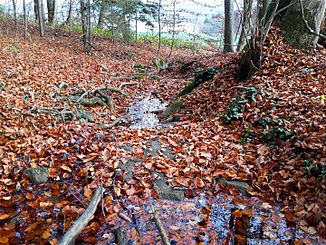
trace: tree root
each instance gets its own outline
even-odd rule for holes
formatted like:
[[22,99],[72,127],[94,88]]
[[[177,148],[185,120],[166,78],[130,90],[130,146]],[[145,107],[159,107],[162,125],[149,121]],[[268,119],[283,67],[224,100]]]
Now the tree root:
[[124,116],[123,116],[121,117],[120,117],[112,122],[111,124],[99,124],[98,127],[101,128],[105,129],[109,129],[113,127],[119,123],[120,123],[120,121],[124,119]]

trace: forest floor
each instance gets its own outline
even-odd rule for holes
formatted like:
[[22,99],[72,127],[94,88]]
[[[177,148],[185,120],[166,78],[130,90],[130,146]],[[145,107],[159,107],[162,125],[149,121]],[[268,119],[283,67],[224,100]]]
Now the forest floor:
[[[265,46],[262,67],[250,81],[239,82],[235,77],[239,54],[225,54],[216,50],[202,51],[176,50],[169,60],[168,66],[161,71],[152,64],[157,55],[156,47],[146,44],[127,44],[96,36],[92,54],[85,54],[77,34],[59,30],[50,30],[44,39],[33,35],[29,41],[12,38],[7,28],[2,28],[0,42],[0,244],[57,244],[72,224],[85,210],[99,185],[105,189],[95,215],[77,239],[78,244],[110,244],[134,241],[138,244],[160,244],[162,239],[153,220],[150,205],[154,206],[172,244],[259,244],[263,242],[270,244],[326,244],[326,209],[325,205],[326,173],[326,117],[325,50],[303,51],[285,45],[275,31],[271,33]],[[213,79],[201,85],[185,98],[185,103],[175,114],[173,122],[161,123],[152,128],[133,128],[128,116],[129,107],[151,96],[167,103],[188,83],[192,81],[196,71],[211,67],[221,67]],[[38,168],[45,173],[43,184],[29,178],[26,169]],[[161,57],[167,57],[169,50],[163,47]],[[100,86],[106,97],[96,91]]]

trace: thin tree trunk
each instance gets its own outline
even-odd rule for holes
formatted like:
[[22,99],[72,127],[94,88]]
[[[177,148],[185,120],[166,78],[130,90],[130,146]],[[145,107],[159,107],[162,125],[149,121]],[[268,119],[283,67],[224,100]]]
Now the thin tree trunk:
[[83,42],[84,48],[87,53],[89,53],[91,50],[91,9],[90,0],[86,0],[88,1],[85,4],[84,0],[80,0],[81,22],[82,20]]
[[103,28],[104,24],[105,16],[107,12],[109,5],[109,0],[102,0],[102,2],[99,15],[97,27],[99,28]]
[[245,45],[249,45],[249,39],[251,38],[250,29],[250,20],[252,17],[250,11],[251,13],[253,2],[253,0],[244,0],[244,8],[242,18],[242,27],[241,32],[237,46],[237,51],[238,51],[242,50]]
[[17,20],[17,14],[16,1],[14,0],[12,0],[14,16],[14,20],[15,24],[14,29],[15,37],[17,34],[17,23],[18,25]]
[[55,15],[55,9],[56,1],[54,0],[47,0],[48,17],[48,22],[51,24],[53,24],[54,19]]
[[224,34],[224,52],[234,52],[234,7],[233,0],[225,0],[224,3],[225,11],[225,15]]
[[88,0],[87,5],[87,31],[86,35],[87,41],[87,47],[86,51],[89,52],[90,52],[91,46],[91,2],[92,1]]
[[43,0],[38,0],[38,8],[39,24],[39,28],[40,36],[43,37],[45,36],[45,26],[44,15]]
[[28,37],[28,25],[27,20],[26,5],[26,0],[23,0],[23,8],[24,24],[24,37],[26,41]]
[[173,49],[175,41],[175,36],[176,20],[176,0],[174,0],[173,3],[173,25],[171,42],[169,56],[168,54],[168,59],[171,56]]
[[158,43],[157,54],[158,58],[160,56],[161,42],[161,4],[162,0],[159,0],[158,13]]
[[73,4],[73,0],[69,0],[69,2],[68,15],[65,22],[64,23],[64,24],[69,25],[71,21],[72,15],[73,6],[72,8]]
[[34,10],[35,20],[39,20],[39,0],[34,0]]

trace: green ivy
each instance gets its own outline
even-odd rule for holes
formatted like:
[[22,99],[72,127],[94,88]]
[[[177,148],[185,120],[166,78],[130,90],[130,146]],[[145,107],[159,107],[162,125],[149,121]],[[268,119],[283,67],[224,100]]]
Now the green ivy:
[[238,97],[234,100],[229,108],[222,116],[223,117],[226,124],[231,124],[236,121],[239,121],[242,117],[242,113],[245,112],[245,104],[248,102],[256,101],[255,97],[259,94],[262,94],[262,90],[260,88],[254,87],[250,87],[244,91],[242,95]]
[[306,175],[311,175],[317,177],[325,177],[326,175],[326,166],[319,163],[314,163],[308,160],[304,160],[305,165],[305,169],[303,173]]
[[261,136],[260,137],[261,139],[271,145],[274,145],[281,141],[284,141],[288,139],[292,136],[292,132],[282,127],[272,127],[267,130],[265,130],[263,131]]
[[242,144],[246,144],[250,142],[250,139],[255,138],[255,134],[253,132],[251,128],[246,128],[243,133],[242,135],[241,142]]

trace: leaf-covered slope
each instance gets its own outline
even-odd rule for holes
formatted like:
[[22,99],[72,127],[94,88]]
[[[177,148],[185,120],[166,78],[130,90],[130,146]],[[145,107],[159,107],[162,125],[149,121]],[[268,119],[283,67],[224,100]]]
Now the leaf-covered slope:
[[[313,51],[309,53],[285,46],[277,35],[272,33],[266,46],[263,70],[245,84],[237,82],[234,77],[238,55],[216,53],[208,55],[178,55],[169,70],[160,73],[161,81],[147,74],[157,71],[150,65],[156,54],[155,49],[147,46],[127,46],[102,39],[95,43],[94,56],[85,55],[74,37],[51,36],[45,39],[34,38],[32,43],[22,42],[15,44],[7,37],[0,37],[0,82],[0,173],[1,177],[0,188],[0,240],[6,242],[37,243],[56,242],[86,207],[95,188],[101,183],[106,189],[102,208],[80,237],[85,242],[94,243],[103,229],[102,224],[109,230],[114,230],[126,208],[120,200],[136,200],[141,204],[144,199],[158,196],[153,187],[154,171],[164,173],[171,186],[185,188],[189,197],[204,192],[215,197],[219,191],[234,195],[239,193],[235,188],[225,189],[218,179],[245,181],[250,184],[249,193],[255,196],[281,203],[289,225],[300,222],[299,226],[309,233],[325,237],[325,142],[325,50]],[[187,96],[183,108],[178,112],[181,122],[166,127],[147,130],[133,130],[123,123],[109,129],[101,129],[97,125],[110,123],[124,114],[137,96],[151,92],[159,98],[168,100],[186,85],[193,75],[192,69],[188,78],[181,68],[188,62],[196,69],[220,66],[221,70],[212,81],[200,86]],[[142,63],[148,73],[132,80],[138,84],[123,87],[124,95],[114,91],[104,90],[113,99],[114,111],[107,105],[84,106],[72,101],[70,95],[82,90],[77,100],[86,92],[103,85],[118,87],[125,81],[111,79],[115,77],[129,77],[140,71],[133,65]],[[49,179],[47,183],[35,186],[22,172],[29,167],[44,167],[49,169]],[[86,110],[94,117],[94,123],[83,122],[77,118],[63,122],[61,115],[67,111]],[[157,154],[149,155],[152,140],[160,142],[162,148]],[[45,110],[54,108],[61,113],[52,114]],[[167,150],[174,156],[168,157]],[[94,95],[87,93],[86,98]],[[200,62],[191,63],[192,59]]]

